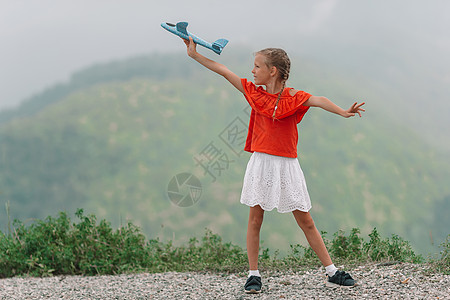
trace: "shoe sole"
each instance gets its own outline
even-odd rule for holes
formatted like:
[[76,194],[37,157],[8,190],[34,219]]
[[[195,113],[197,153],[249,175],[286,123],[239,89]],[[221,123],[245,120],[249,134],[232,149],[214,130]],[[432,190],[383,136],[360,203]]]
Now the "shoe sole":
[[254,289],[250,289],[252,290],[245,290],[245,293],[250,294],[257,294],[261,293],[261,290],[258,291]]
[[358,284],[356,282],[354,285],[348,286],[341,285],[327,281],[325,285],[327,286],[325,287],[336,288],[345,288],[349,289],[354,287]]

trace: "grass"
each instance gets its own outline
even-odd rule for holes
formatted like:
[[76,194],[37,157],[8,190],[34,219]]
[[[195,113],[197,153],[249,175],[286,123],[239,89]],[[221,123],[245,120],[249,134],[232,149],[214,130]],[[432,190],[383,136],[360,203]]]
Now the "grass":
[[[185,272],[189,271],[236,272],[246,271],[248,267],[246,250],[229,242],[224,242],[221,237],[207,229],[202,239],[191,238],[187,245],[175,247],[171,242],[164,243],[156,239],[147,240],[138,227],[130,223],[115,230],[111,228],[110,223],[105,220],[97,221],[96,215],[85,215],[81,208],[75,214],[79,222],[72,222],[65,212],[61,212],[57,218],[48,217],[44,220],[38,220],[27,226],[16,219],[6,233],[0,232],[0,278],[19,276],[88,275],[102,275],[144,272],[165,272],[170,271]],[[336,232],[331,240],[327,239],[325,231],[321,233],[335,263],[348,265],[390,261],[418,263],[424,263],[422,256],[415,254],[409,243],[396,235],[386,238],[381,237],[375,227],[366,242],[361,236],[359,229],[355,228],[347,235],[342,231]],[[278,250],[271,255],[269,249],[261,248],[259,261],[261,271],[279,271],[321,265],[311,248],[297,244],[291,246],[291,252],[284,257],[278,257]],[[438,272],[449,273],[450,260],[449,255],[450,249],[449,238],[443,245],[441,257],[430,262]]]

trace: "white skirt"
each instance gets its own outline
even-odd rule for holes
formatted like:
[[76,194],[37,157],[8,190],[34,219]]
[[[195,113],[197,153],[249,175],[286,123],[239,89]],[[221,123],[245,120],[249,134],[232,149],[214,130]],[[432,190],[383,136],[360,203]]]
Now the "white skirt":
[[277,207],[277,212],[284,213],[290,212],[297,210],[308,212],[311,208],[311,203],[304,176],[297,158],[293,158],[271,155],[258,152],[254,152],[249,160],[245,174],[240,202],[251,207],[258,205],[264,210],[270,211]]

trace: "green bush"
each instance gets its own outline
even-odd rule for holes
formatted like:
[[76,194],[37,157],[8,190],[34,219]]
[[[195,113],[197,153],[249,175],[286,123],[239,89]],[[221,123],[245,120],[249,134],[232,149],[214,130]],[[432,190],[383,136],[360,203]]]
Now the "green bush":
[[130,223],[114,231],[106,220],[98,221],[94,215],[85,216],[81,208],[75,214],[80,221],[73,224],[65,212],[60,213],[58,218],[47,217],[44,221],[39,220],[28,226],[19,221],[14,222],[14,230],[8,235],[0,232],[0,277],[8,277],[20,275],[45,276],[65,274],[82,275],[117,274],[126,272],[207,271],[238,272],[247,266],[247,254],[242,248],[231,243],[224,243],[221,237],[207,229],[200,243],[196,238],[191,238],[187,246],[174,247],[171,242],[163,243],[156,239],[147,241],[139,228]]
[[449,275],[450,273],[450,234],[449,234],[446,239],[440,246],[442,249],[440,252],[440,257],[437,259],[433,259],[432,264],[433,265],[435,270],[442,273]]
[[[105,219],[98,222],[94,215],[85,216],[83,210],[79,209],[75,214],[79,222],[72,223],[66,213],[61,212],[57,218],[48,217],[44,220],[38,220],[28,226],[16,220],[7,235],[0,231],[0,277],[22,276],[83,275],[114,274],[137,272],[165,272],[170,271],[185,272],[190,271],[239,272],[246,271],[248,267],[246,250],[229,242],[225,243],[220,236],[207,229],[200,241],[196,238],[191,238],[187,245],[175,247],[171,242],[164,243],[156,239],[146,240],[139,228],[130,223],[114,231]],[[326,246],[336,263],[354,264],[358,263],[392,261],[422,263],[423,259],[420,255],[416,255],[408,242],[395,235],[390,238],[382,238],[375,227],[369,235],[369,240],[365,241],[360,236],[360,230],[354,227],[348,236],[342,231],[335,232],[331,241],[326,238],[326,232],[321,233]],[[278,250],[271,256],[268,248],[261,248],[259,262],[261,270],[283,271],[320,265],[320,262],[312,249],[301,245],[291,245],[291,252],[284,257],[278,259]],[[435,264],[437,269],[449,273],[450,255],[449,237],[443,245],[442,258]]]
[[[322,232],[322,237],[331,257],[338,263],[346,264],[372,262],[394,261],[401,262],[422,263],[424,260],[421,255],[416,255],[412,249],[409,243],[398,236],[393,234],[391,238],[382,238],[375,227],[369,235],[370,240],[366,242],[360,235],[360,230],[357,228],[353,228],[347,237],[344,231],[340,230],[334,234],[333,240],[329,241],[326,237],[326,232]],[[311,247],[307,247],[300,245],[291,245],[291,253],[288,258],[295,261],[300,264],[321,264]]]
[[236,272],[240,271],[247,266],[247,257],[246,253],[241,247],[228,243],[223,243],[222,238],[216,234],[213,234],[210,230],[206,229],[205,234],[200,243],[197,238],[191,238],[187,246],[174,247],[171,241],[165,244],[155,240],[151,241],[149,249],[149,253],[153,260],[153,264],[150,271],[158,272],[173,271],[183,272],[184,271],[207,271]]
[[334,238],[331,243],[331,245],[329,249],[330,253],[333,257],[354,260],[361,259],[363,252],[362,246],[363,244],[363,239],[359,235],[361,231],[357,228],[353,228],[349,236],[345,236],[345,231],[340,230],[334,234]]
[[144,236],[137,227],[130,223],[113,232],[109,223],[103,220],[97,225],[95,215],[83,216],[83,210],[78,210],[75,215],[80,219],[79,223],[71,223],[66,213],[60,213],[58,218],[47,217],[45,221],[39,220],[27,227],[22,222],[14,221],[15,231],[9,235],[0,234],[0,277],[7,277],[26,274],[33,276],[43,276],[63,274],[80,274],[84,275],[111,274],[140,270],[149,258],[147,245]]
[[422,255],[416,255],[408,241],[403,240],[402,238],[397,235],[392,235],[390,239],[388,238],[381,238],[376,228],[369,234],[370,239],[369,242],[363,244],[363,254],[367,255],[372,261],[395,261],[415,263],[421,263],[424,261]]

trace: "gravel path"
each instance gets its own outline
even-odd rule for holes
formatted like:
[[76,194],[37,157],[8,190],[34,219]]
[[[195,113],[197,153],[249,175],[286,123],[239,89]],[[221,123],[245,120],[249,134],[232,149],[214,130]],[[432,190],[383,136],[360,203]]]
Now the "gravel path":
[[263,274],[263,292],[258,295],[246,295],[242,290],[247,276],[243,274],[215,274],[187,273],[133,274],[114,276],[98,276],[94,277],[72,276],[58,276],[46,278],[12,278],[0,280],[0,299],[157,299],[321,299],[325,298],[336,299],[450,299],[450,275],[434,274],[427,274],[426,266],[409,264],[395,264],[386,266],[382,265],[371,265],[358,267],[348,271],[358,282],[358,286],[350,289],[340,288],[328,288],[324,286],[325,280],[323,269],[296,272]]

